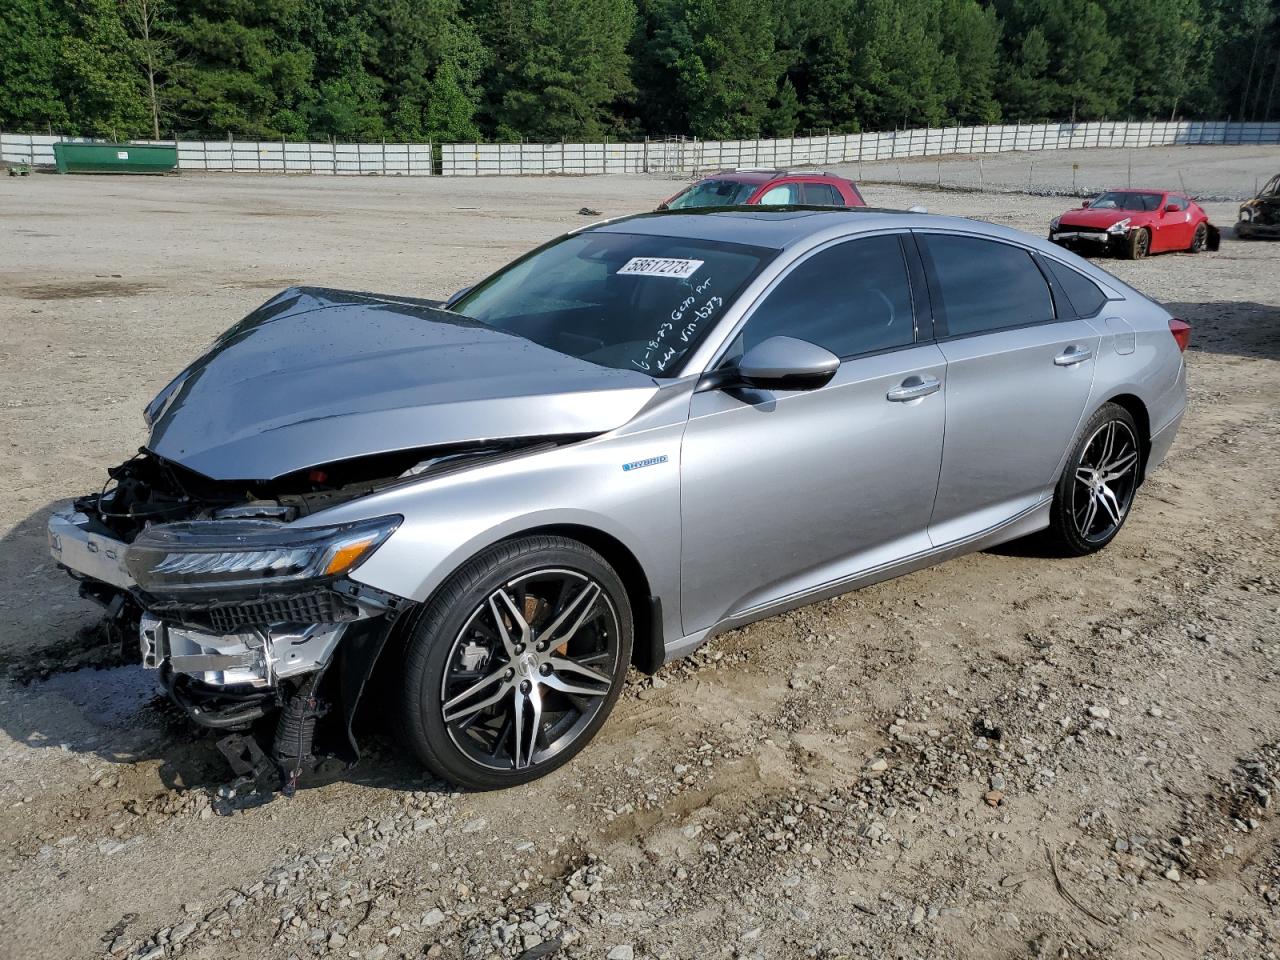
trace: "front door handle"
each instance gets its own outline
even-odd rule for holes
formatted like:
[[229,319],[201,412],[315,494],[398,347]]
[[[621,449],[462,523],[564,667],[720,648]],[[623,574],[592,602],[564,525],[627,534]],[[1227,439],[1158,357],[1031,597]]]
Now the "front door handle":
[[1092,354],[1091,349],[1087,347],[1078,345],[1071,345],[1053,359],[1056,366],[1071,366],[1082,362],[1090,358]]
[[927,375],[912,375],[903,380],[899,386],[890,390],[886,395],[887,400],[893,402],[906,402],[925,397],[937,392],[941,387],[941,382],[937,378]]

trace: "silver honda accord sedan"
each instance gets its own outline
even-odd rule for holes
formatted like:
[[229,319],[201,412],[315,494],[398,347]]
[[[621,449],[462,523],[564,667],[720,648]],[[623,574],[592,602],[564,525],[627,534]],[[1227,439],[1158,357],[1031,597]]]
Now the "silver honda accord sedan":
[[1038,533],[1065,556],[1096,552],[1120,532],[1142,480],[1167,454],[1184,411],[1187,325],[1129,286],[1065,250],[1014,230],[963,219],[876,210],[724,209],[636,216],[581,228],[534,251],[444,303],[314,288],[288,289],[233,326],[160,392],[145,411],[150,439],[96,494],[83,497],[48,523],[51,552],[107,610],[108,623],[195,722],[226,733],[220,744],[242,771],[290,791],[321,756],[357,757],[352,721],[362,699],[436,775],[474,789],[525,783],[562,765],[591,740],[614,706],[629,666],[651,672],[727,629],[1011,539]]

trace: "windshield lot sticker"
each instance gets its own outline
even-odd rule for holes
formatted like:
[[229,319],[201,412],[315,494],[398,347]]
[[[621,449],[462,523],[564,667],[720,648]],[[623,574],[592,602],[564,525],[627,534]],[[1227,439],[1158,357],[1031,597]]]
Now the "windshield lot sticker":
[[688,279],[704,264],[703,260],[644,257],[633,257],[617,271],[617,275],[626,276],[638,276],[667,277],[679,279]]
[[626,472],[668,462],[668,455],[661,455],[628,463],[622,465],[622,469]]

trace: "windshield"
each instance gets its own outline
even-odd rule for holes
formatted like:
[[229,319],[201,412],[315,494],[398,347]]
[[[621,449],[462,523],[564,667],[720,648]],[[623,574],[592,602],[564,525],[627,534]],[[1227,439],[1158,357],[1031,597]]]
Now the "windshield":
[[669,202],[668,209],[676,209],[745,204],[757,185],[726,180],[706,180],[692,186]]
[[1094,209],[1118,209],[1139,212],[1151,212],[1160,209],[1162,194],[1156,193],[1117,191],[1113,191],[1102,194],[1090,205]]
[[586,232],[557,240],[492,276],[451,307],[455,312],[569,355],[608,367],[638,370],[659,378],[675,377],[684,358],[704,337],[750,279],[777,254],[776,250],[694,239],[596,232]]

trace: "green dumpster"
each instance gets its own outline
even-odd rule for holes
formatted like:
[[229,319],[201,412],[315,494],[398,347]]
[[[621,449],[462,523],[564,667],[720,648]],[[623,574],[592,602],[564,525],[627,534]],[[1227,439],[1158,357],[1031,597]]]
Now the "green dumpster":
[[150,145],[58,142],[53,144],[57,173],[165,174],[177,169],[177,146]]

